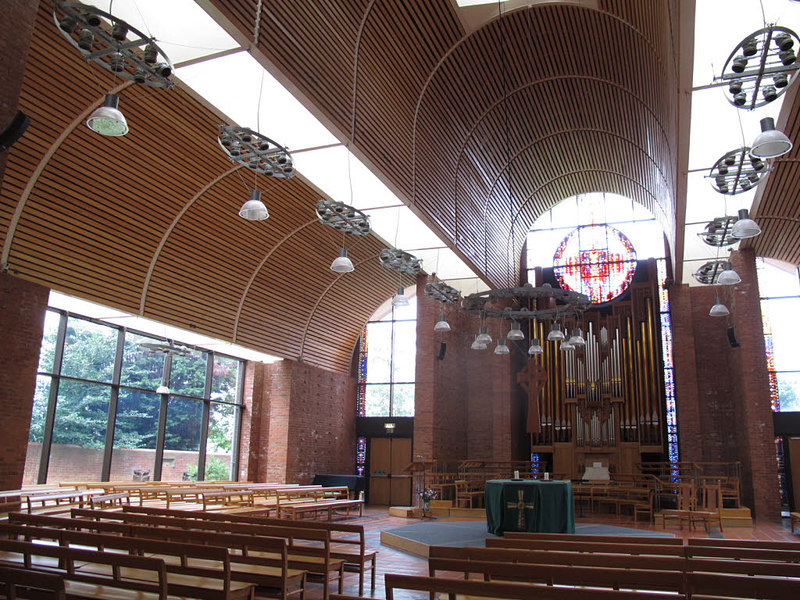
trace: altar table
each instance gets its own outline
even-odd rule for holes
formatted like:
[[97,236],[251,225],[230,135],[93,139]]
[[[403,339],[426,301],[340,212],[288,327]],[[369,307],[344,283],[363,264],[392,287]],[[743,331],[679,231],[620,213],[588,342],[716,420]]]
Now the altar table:
[[488,480],[485,487],[485,504],[488,532],[497,535],[502,535],[504,531],[521,531],[555,533],[574,533],[574,508],[571,481],[515,480]]

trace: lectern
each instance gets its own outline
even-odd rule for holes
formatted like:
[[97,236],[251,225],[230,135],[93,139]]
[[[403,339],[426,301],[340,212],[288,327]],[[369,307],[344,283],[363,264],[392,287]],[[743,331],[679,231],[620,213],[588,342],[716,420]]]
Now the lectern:
[[421,508],[421,493],[427,486],[427,472],[432,471],[435,465],[435,460],[430,460],[419,459],[408,464],[402,471],[413,475],[413,487],[416,498],[414,505]]

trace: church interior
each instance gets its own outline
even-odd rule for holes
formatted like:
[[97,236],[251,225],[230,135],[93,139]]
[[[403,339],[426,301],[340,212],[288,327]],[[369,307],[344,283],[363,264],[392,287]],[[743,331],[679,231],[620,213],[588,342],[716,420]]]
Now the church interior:
[[[89,520],[89,510],[109,508],[107,536],[117,527],[170,526],[176,510],[206,512],[231,528],[212,532],[231,550],[246,533],[279,539],[301,520],[313,553],[333,543],[335,526],[361,539],[361,552],[325,553],[324,568],[292,556],[294,535],[287,534],[279,593],[311,598],[424,597],[528,598],[533,584],[572,598],[581,577],[613,596],[788,598],[800,593],[800,364],[795,348],[800,294],[800,100],[794,80],[800,64],[800,2],[793,0],[201,0],[9,0],[2,5],[0,120],[0,384],[6,399],[0,453],[0,583],[30,591],[36,587],[1,558],[16,551],[31,570],[28,527],[66,548],[92,539],[44,532],[57,516]],[[555,562],[590,541],[620,555],[605,562]],[[431,527],[478,522],[476,543],[437,538]],[[507,565],[516,552],[539,552],[548,577],[531,567],[529,582]],[[261,571],[256,579],[225,581],[227,598],[276,586]],[[780,567],[744,571],[726,558],[764,560],[786,553]],[[199,590],[171,582],[168,559],[163,590],[205,598]],[[437,570],[475,574],[473,588],[435,575]],[[75,585],[74,574],[58,572],[53,586]],[[186,532],[158,543],[193,542]],[[629,550],[650,543],[651,558]],[[130,554],[150,552],[131,540]]]

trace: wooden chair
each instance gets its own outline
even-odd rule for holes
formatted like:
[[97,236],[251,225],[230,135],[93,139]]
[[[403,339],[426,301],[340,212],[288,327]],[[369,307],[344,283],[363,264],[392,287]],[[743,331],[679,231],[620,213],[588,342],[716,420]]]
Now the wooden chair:
[[680,528],[682,528],[684,520],[692,528],[692,522],[690,514],[696,507],[696,489],[694,483],[678,483],[677,492],[677,505],[676,509],[666,509],[661,512],[663,526],[666,528],[667,519],[676,519]]
[[716,522],[721,533],[723,530],[721,518],[722,498],[722,490],[720,484],[707,484],[700,490],[701,496],[701,502],[698,510],[690,510],[690,526],[693,527],[696,522],[703,522],[706,532],[710,534],[712,522]]
[[455,492],[456,506],[459,508],[474,508],[475,501],[483,497],[484,493],[483,491],[471,490],[467,481],[465,480],[455,480]]

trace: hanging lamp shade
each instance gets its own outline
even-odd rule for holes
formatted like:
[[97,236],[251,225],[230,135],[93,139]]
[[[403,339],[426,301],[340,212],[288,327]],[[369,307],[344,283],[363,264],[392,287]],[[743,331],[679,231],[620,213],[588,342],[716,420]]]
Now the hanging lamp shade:
[[91,114],[87,120],[87,126],[93,131],[102,135],[111,136],[122,136],[128,133],[129,129],[125,117],[118,108],[119,97],[114,94],[108,93],[105,97],[103,106],[99,107]]
[[352,261],[348,258],[347,254],[347,250],[341,247],[339,256],[335,258],[330,267],[331,270],[338,273],[343,273],[352,272],[354,268]]
[[760,234],[761,230],[757,223],[749,217],[748,209],[741,209],[738,213],[738,219],[734,224],[732,230],[732,235],[737,238],[742,239],[752,238]]
[[521,340],[525,338],[524,334],[521,329],[520,323],[516,321],[513,321],[509,332],[507,335],[507,339],[512,340]]
[[451,330],[451,327],[445,318],[444,311],[440,312],[440,317],[434,327],[434,331],[439,332],[446,332]]
[[721,317],[728,316],[730,313],[729,309],[724,305],[719,297],[717,297],[715,303],[711,308],[708,314],[713,317]]
[[538,338],[533,338],[531,344],[528,350],[528,354],[532,356],[537,355],[543,354],[543,349]]
[[494,350],[494,354],[500,355],[509,354],[509,349],[506,343],[506,339],[500,338],[502,339],[498,339],[497,344]]
[[471,349],[476,350],[483,350],[487,348],[487,345],[478,341],[478,336],[476,335],[475,339],[471,346]]
[[477,341],[482,344],[488,344],[492,342],[492,338],[488,332],[488,327],[484,326],[479,328],[479,332],[476,338]]
[[579,328],[574,328],[572,331],[572,335],[568,341],[576,348],[583,347],[586,343],[582,335],[582,330]]
[[573,351],[576,349],[574,344],[569,340],[564,340],[560,345],[560,350],[565,351]]
[[267,208],[261,199],[261,192],[254,188],[251,192],[251,198],[243,204],[239,212],[239,216],[247,220],[254,221],[264,220],[268,218],[269,214]]
[[792,143],[786,135],[779,130],[775,129],[774,118],[767,117],[760,121],[762,132],[755,139],[750,150],[750,155],[759,158],[774,158],[789,152],[792,148]]
[[397,292],[392,301],[392,305],[395,307],[401,307],[408,306],[409,304],[408,298],[404,295],[404,291],[402,287],[400,287]]
[[558,323],[553,323],[550,331],[547,337],[547,341],[561,341],[565,339],[564,333],[562,332]]
[[170,394],[170,390],[168,386],[162,384],[157,387],[156,392],[158,394]]
[[726,269],[718,276],[717,283],[724,285],[735,285],[741,282],[741,278],[735,270],[731,269]]

